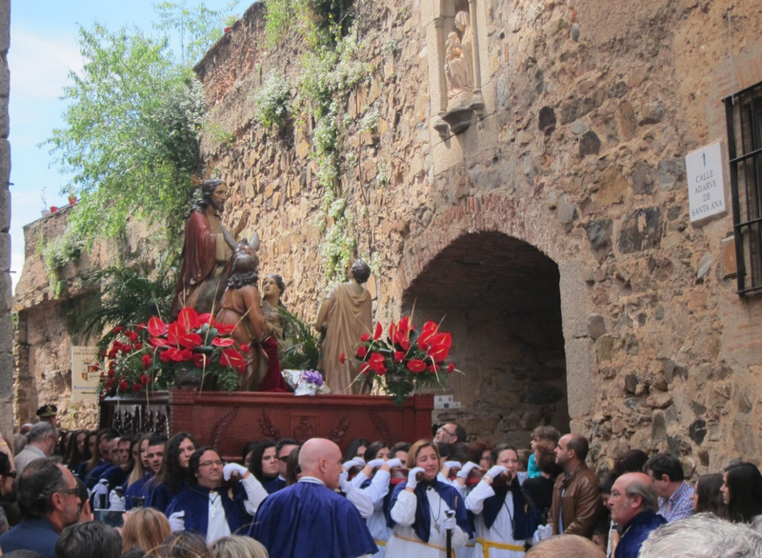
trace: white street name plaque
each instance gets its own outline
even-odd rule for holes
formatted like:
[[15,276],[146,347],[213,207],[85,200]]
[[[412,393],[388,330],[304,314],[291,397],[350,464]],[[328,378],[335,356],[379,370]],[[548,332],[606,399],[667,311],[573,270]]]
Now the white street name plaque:
[[721,144],[718,142],[690,153],[685,157],[690,209],[690,221],[695,222],[717,214],[725,212],[725,199],[722,167]]

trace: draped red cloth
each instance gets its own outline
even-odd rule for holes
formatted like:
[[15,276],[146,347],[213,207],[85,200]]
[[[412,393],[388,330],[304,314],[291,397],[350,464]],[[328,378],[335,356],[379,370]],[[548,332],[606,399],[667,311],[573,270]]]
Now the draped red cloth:
[[260,344],[261,348],[267,355],[269,359],[267,373],[260,383],[256,390],[262,392],[286,392],[290,391],[288,385],[282,375],[278,354],[278,344],[274,337],[270,336]]
[[217,238],[220,234],[212,232],[207,215],[197,210],[192,210],[186,225],[184,244],[182,255],[182,264],[172,308],[173,316],[177,314],[201,283],[210,277],[217,263],[216,254]]

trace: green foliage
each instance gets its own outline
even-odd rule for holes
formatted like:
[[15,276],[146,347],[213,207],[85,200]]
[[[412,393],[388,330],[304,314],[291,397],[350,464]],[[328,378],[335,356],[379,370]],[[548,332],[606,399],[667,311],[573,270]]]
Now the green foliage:
[[317,370],[320,353],[320,339],[311,326],[281,306],[277,308],[279,316],[284,325],[284,330],[289,331],[289,338],[294,344],[287,348],[281,359],[281,365],[283,369],[300,370]]
[[265,31],[268,48],[272,48],[290,32],[295,32],[312,48],[322,46],[333,46],[345,35],[352,26],[354,17],[353,0],[264,0],[267,9]]
[[263,0],[267,10],[266,19],[265,32],[268,49],[274,47],[288,32],[292,28],[295,17],[294,11],[291,0]]
[[43,259],[48,279],[50,292],[57,298],[61,296],[65,287],[65,283],[60,276],[60,272],[68,262],[78,260],[86,244],[82,236],[74,229],[67,227],[62,235],[56,237],[46,242],[41,239],[38,243],[38,250]]
[[264,81],[262,85],[256,92],[253,98],[257,110],[253,119],[266,128],[279,127],[283,125],[287,116],[290,97],[290,83],[287,78],[273,70]]
[[92,30],[80,29],[80,49],[86,63],[80,75],[69,74],[73,84],[65,87],[63,99],[69,103],[63,115],[64,127],[55,130],[47,143],[62,170],[73,173],[73,182],[78,188],[82,200],[72,212],[70,224],[80,236],[93,240],[99,236],[115,237],[124,229],[128,216],[149,217],[169,225],[170,229],[178,233],[193,192],[191,177],[202,169],[197,135],[204,121],[204,102],[201,88],[189,69],[174,64],[166,40],[158,41],[146,37],[136,29],[111,32],[96,24]]
[[240,0],[234,0],[228,4],[224,10],[210,10],[202,2],[194,7],[189,7],[187,2],[161,2],[155,6],[160,21],[153,26],[167,35],[175,32],[180,43],[180,62],[182,66],[191,65],[200,60],[209,49],[222,35],[223,25],[230,26],[238,19],[231,13]]
[[[157,263],[140,262],[132,266],[110,266],[98,272],[95,277],[101,286],[102,297],[98,306],[85,310],[76,321],[73,330],[74,334],[84,338],[101,335],[103,331],[114,326],[127,324],[134,326],[140,323],[147,323],[150,317],[157,315],[165,319],[168,318],[176,284],[176,274],[175,261],[165,257]],[[105,350],[112,341],[114,336],[110,331],[98,343],[99,352]]]

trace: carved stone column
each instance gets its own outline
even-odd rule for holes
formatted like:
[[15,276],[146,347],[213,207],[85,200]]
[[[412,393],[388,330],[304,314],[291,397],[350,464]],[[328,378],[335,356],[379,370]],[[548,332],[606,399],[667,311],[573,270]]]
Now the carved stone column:
[[479,40],[479,28],[477,19],[476,0],[469,0],[469,15],[473,31],[473,45],[472,60],[474,81],[473,96],[470,107],[475,110],[480,118],[483,116],[484,102],[483,96],[481,92],[481,74]]

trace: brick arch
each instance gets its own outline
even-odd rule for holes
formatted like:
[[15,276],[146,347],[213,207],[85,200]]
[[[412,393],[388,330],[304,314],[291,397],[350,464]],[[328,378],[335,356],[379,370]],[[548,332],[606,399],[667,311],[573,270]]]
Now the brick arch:
[[561,247],[557,243],[557,234],[548,224],[549,212],[544,204],[536,203],[529,199],[493,192],[488,194],[467,197],[451,208],[437,215],[424,232],[411,242],[406,243],[401,266],[401,281],[403,290],[407,289],[411,283],[442,250],[463,235],[479,232],[500,232],[529,244],[559,264]]

